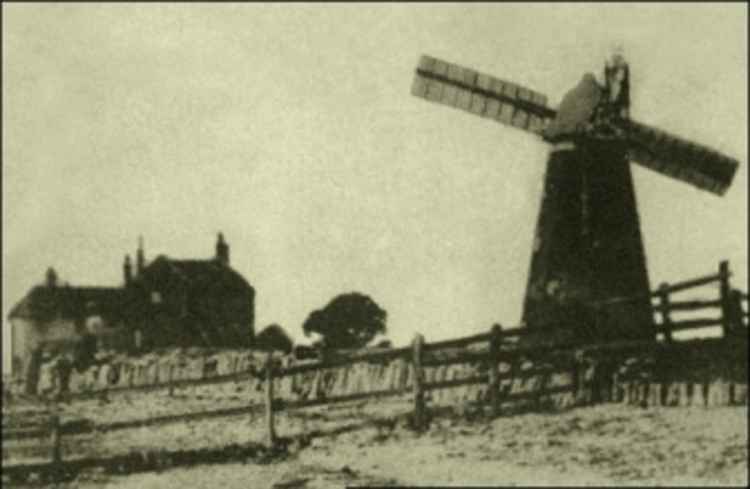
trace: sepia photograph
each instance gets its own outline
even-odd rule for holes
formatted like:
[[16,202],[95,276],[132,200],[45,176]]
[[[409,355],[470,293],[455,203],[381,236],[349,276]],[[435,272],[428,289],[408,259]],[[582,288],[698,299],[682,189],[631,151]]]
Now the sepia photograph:
[[746,3],[510,3],[2,2],[2,485],[7,488],[108,489],[324,489],[404,487],[748,486],[748,9]]

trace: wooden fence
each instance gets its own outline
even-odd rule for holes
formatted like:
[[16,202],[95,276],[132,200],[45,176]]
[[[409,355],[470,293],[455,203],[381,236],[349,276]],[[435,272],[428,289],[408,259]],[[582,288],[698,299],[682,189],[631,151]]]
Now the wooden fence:
[[[691,329],[721,326],[724,335],[732,335],[734,328],[743,331],[741,325],[747,325],[747,293],[731,288],[729,280],[731,275],[727,261],[721,261],[717,273],[671,284],[663,283],[654,291],[648,294],[649,298],[657,303],[652,304],[655,317],[656,332],[663,334],[665,341],[671,341],[674,332]],[[86,391],[58,394],[56,401],[72,402],[78,400],[107,397],[112,394],[146,392],[166,390],[172,395],[175,390],[193,387],[206,386],[246,380],[257,375],[255,366],[251,365],[250,369],[221,375],[212,375],[208,377],[172,380],[172,369],[170,369],[169,381],[138,385],[121,385]],[[361,352],[329,358],[325,363],[326,368],[345,365],[359,361],[385,361],[404,357],[410,349],[405,347],[375,352]],[[719,297],[712,299],[674,300],[673,295],[714,283],[719,283]],[[482,333],[463,338],[430,343],[427,348],[433,349],[461,347],[472,343],[489,341],[489,333]],[[721,317],[708,317],[674,320],[673,314],[688,311],[712,311],[721,313]],[[512,341],[522,336],[538,334],[542,335],[546,332],[523,328],[516,328],[504,331],[503,338]],[[592,305],[602,308],[624,302],[643,299],[645,297],[624,297],[597,303]],[[317,368],[304,365],[299,367],[299,373]],[[42,402],[50,401],[38,395],[35,400]]]
[[[674,332],[682,330],[718,326],[722,326],[723,336],[730,336],[737,332],[742,332],[748,321],[747,302],[747,293],[731,288],[729,265],[727,261],[722,261],[719,265],[718,273],[704,277],[674,284],[662,283],[656,291],[651,294],[652,298],[656,298],[658,302],[654,307],[655,311],[659,313],[661,320],[659,327],[659,331],[664,334],[665,341],[672,341]],[[708,284],[719,282],[719,297],[715,299],[681,300],[673,300],[671,295]],[[705,317],[673,321],[672,313],[680,311],[712,311],[720,312],[720,317]]]
[[[118,422],[107,425],[61,425],[58,410],[54,409],[48,425],[16,430],[3,430],[3,440],[37,437],[47,437],[50,441],[50,456],[53,467],[63,465],[61,448],[63,435],[99,432],[251,413],[265,412],[266,442],[272,448],[279,442],[274,417],[279,412],[324,405],[411,394],[414,405],[411,421],[414,430],[424,430],[428,423],[427,392],[479,384],[487,385],[486,406],[493,417],[501,413],[503,404],[525,399],[538,402],[542,397],[567,392],[587,403],[596,399],[590,395],[592,381],[585,376],[585,364],[580,360],[588,355],[605,355],[611,359],[618,354],[679,352],[709,344],[733,342],[739,338],[747,339],[747,294],[730,287],[728,262],[721,262],[718,273],[674,284],[662,284],[649,296],[658,301],[653,310],[661,318],[656,329],[663,334],[663,340],[627,341],[593,345],[570,344],[551,345],[517,342],[520,337],[538,334],[535,330],[521,328],[504,329],[497,323],[489,331],[461,338],[427,343],[422,335],[417,335],[410,346],[379,351],[364,351],[346,355],[331,355],[317,361],[282,368],[269,352],[264,368],[254,375],[264,378],[265,390],[264,402],[241,407]],[[412,382],[410,388],[383,389],[322,398],[287,401],[274,396],[274,379],[351,365],[359,362],[386,363],[396,359],[406,360],[410,365]],[[500,387],[502,381],[560,372],[570,373],[570,385],[543,387],[531,392],[502,393]],[[483,365],[474,374],[464,378],[426,381],[424,368],[451,365],[460,363]],[[251,371],[203,379],[186,379],[169,383],[131,388],[138,391],[233,382],[252,376]],[[724,335],[717,340],[675,341],[672,332],[720,326]],[[550,358],[562,358],[554,363],[523,371],[518,369],[502,372],[498,368],[501,363],[512,364],[525,357],[538,357],[543,354]],[[713,283],[719,283],[718,299],[674,300],[671,295]],[[704,318],[675,321],[671,315],[674,311],[716,310],[722,314],[719,318]],[[468,346],[481,344],[483,348],[473,350]],[[16,470],[4,464],[4,470]],[[615,303],[632,298],[609,301]]]
[[[322,401],[301,401],[287,405],[278,405],[273,402],[273,378],[365,361],[378,361],[400,357],[410,359],[413,371],[413,398],[414,406],[413,425],[418,431],[425,428],[425,393],[429,391],[478,384],[488,384],[488,400],[491,414],[496,415],[500,413],[500,403],[531,397],[535,398],[556,393],[572,391],[575,397],[585,386],[581,378],[581,365],[575,361],[567,361],[573,383],[566,386],[558,386],[532,392],[522,392],[501,398],[498,386],[501,380],[554,372],[559,365],[521,372],[513,371],[501,375],[497,365],[503,361],[511,361],[524,355],[535,355],[557,351],[567,352],[568,356],[595,353],[662,351],[674,350],[673,331],[722,326],[723,338],[732,339],[739,333],[747,335],[747,313],[741,302],[747,302],[747,294],[730,288],[728,262],[720,262],[719,273],[673,284],[663,284],[650,296],[659,298],[660,303],[653,309],[661,314],[661,322],[657,323],[657,331],[664,334],[664,341],[621,341],[601,345],[536,345],[520,346],[514,341],[505,348],[509,339],[541,333],[528,329],[505,330],[497,323],[488,332],[457,339],[426,343],[422,334],[416,336],[410,349],[402,348],[386,352],[369,353],[365,352],[347,358],[333,359],[277,370],[269,361],[265,370],[267,391],[266,414],[268,421],[268,441],[272,444],[276,435],[273,423],[274,411],[292,408],[401,394],[401,390],[363,393],[339,398],[328,398]],[[457,363],[484,363],[488,372],[461,379],[453,379],[430,383],[425,381],[423,369],[427,366],[442,366]],[[711,300],[670,301],[670,295],[716,282],[719,282],[719,299]],[[700,310],[717,307],[721,313],[720,318],[704,318],[673,321],[670,312],[680,310]],[[431,358],[429,353],[449,348],[465,350],[447,358]],[[473,352],[465,349],[470,344],[488,342],[486,352]],[[694,341],[685,345],[695,345]]]

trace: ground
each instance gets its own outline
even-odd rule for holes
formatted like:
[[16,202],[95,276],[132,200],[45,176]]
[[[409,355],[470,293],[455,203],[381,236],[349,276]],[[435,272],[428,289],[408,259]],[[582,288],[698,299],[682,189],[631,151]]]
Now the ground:
[[[573,485],[748,485],[747,407],[638,407],[616,404],[577,408],[561,412],[504,416],[491,420],[470,420],[460,414],[436,416],[429,430],[420,435],[409,430],[403,421],[374,424],[367,420],[388,418],[409,411],[410,404],[403,400],[367,402],[354,406],[317,408],[279,416],[278,430],[281,437],[316,431],[323,434],[303,448],[293,449],[287,457],[264,465],[254,462],[207,465],[122,476],[89,473],[80,475],[76,481],[58,487],[89,489],[104,488],[131,489],[200,487],[243,488],[331,488],[362,485]],[[263,415],[243,416],[120,431],[80,438],[66,449],[84,455],[113,453],[148,447],[172,449],[190,446],[220,446],[230,442],[263,441]],[[91,405],[89,411],[126,413],[127,409]]]

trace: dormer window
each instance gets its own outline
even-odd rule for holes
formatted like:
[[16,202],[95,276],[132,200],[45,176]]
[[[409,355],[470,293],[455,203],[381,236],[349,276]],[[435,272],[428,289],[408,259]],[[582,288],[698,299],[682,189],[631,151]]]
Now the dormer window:
[[152,304],[160,304],[162,301],[162,297],[160,292],[158,291],[152,291],[151,294],[151,300]]

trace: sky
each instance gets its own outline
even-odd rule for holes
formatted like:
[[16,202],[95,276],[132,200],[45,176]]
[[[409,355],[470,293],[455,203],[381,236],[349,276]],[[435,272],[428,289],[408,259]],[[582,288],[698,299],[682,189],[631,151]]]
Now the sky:
[[743,4],[395,4],[4,4],[2,25],[2,302],[4,346],[7,342],[9,309],[53,267],[71,285],[121,285],[124,254],[134,254],[138,235],[144,236],[146,257],[207,258],[213,256],[216,233],[222,230],[231,248],[231,264],[256,287],[256,331],[274,321],[303,341],[301,326],[308,314],[342,292],[358,291],[369,295],[388,312],[389,338],[402,345],[419,332],[430,341],[485,331],[496,321],[509,328],[519,323],[549,146],[533,135],[409,95],[418,56],[427,54],[519,83],[548,95],[552,107],[589,71],[600,77],[605,58],[619,45],[631,68],[631,116],[637,120],[712,147],[741,161],[734,183],[723,198],[632,165],[651,286],[715,272],[719,259],[730,259],[736,285],[747,291],[747,6]]

